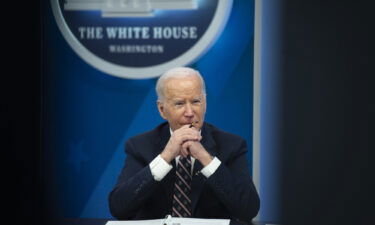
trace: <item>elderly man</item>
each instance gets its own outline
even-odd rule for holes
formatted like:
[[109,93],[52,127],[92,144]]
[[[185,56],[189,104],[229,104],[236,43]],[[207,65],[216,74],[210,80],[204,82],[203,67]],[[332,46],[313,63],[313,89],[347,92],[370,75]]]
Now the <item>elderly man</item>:
[[247,149],[245,140],[238,136],[224,132],[210,124],[204,122],[206,107],[205,83],[198,71],[184,67],[178,67],[168,71],[159,78],[156,87],[158,97],[157,106],[160,114],[167,122],[160,125],[153,130],[129,139],[126,143],[125,150],[127,156],[116,186],[110,193],[109,200],[110,209],[113,216],[119,219],[149,219],[162,218],[169,214],[176,217],[217,218],[227,218],[237,221],[250,222],[258,213],[260,202],[258,195],[250,176],[246,157]]

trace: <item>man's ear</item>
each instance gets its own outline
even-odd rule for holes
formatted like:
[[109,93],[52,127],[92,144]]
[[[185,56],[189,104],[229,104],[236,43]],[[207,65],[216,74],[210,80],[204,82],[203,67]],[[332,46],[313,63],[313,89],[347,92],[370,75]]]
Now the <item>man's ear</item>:
[[165,115],[164,106],[163,102],[162,102],[159,100],[157,100],[157,107],[159,111],[160,115],[163,119],[167,120]]

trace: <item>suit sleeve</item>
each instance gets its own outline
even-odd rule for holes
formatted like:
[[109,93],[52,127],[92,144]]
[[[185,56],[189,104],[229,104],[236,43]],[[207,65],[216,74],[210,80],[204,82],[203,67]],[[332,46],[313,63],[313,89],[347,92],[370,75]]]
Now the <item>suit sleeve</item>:
[[251,179],[248,167],[246,155],[247,151],[246,143],[243,139],[239,145],[225,163],[222,162],[215,172],[207,179],[207,183],[219,199],[226,207],[229,211],[233,220],[250,223],[252,218],[256,216],[260,207],[260,199],[253,183]]
[[109,206],[111,214],[116,218],[122,220],[134,218],[136,214],[151,195],[159,184],[153,177],[148,163],[139,156],[134,146],[130,140],[126,143],[125,150],[126,154],[125,164],[118,179],[117,183],[109,196]]

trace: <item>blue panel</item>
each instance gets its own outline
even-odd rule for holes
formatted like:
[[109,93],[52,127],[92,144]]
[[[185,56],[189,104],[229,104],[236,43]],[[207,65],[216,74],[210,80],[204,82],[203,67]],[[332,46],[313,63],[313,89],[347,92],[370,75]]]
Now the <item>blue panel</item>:
[[260,124],[260,188],[261,208],[259,218],[260,221],[270,221],[278,223],[281,218],[280,213],[280,178],[279,174],[280,168],[280,147],[281,143],[279,131],[280,113],[282,110],[282,105],[280,104],[279,83],[281,80],[280,73],[282,68],[281,67],[279,59],[281,59],[280,38],[281,34],[280,25],[280,12],[281,2],[269,0],[262,1],[261,24],[262,29],[261,38],[261,72],[260,115],[261,120]]
[[[43,169],[46,197],[49,202],[51,215],[69,217],[111,218],[108,208],[107,197],[117,178],[125,158],[123,147],[125,140],[132,136],[153,128],[162,121],[156,107],[156,95],[154,91],[156,79],[138,80],[130,80],[113,77],[99,71],[87,64],[73,51],[61,35],[54,20],[50,7],[45,7],[44,17],[43,70],[43,152],[44,162]],[[249,151],[248,156],[251,164],[252,129],[253,67],[253,47],[254,1],[246,0],[235,0],[228,23],[223,33],[211,49],[195,63],[191,66],[199,69],[206,80],[208,99],[208,106],[206,120],[225,130],[240,135],[248,141]]]

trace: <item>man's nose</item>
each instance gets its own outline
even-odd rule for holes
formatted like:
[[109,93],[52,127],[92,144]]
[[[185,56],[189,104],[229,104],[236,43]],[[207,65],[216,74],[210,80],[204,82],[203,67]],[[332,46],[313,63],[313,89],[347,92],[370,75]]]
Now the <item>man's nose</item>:
[[191,104],[186,104],[185,112],[185,116],[190,117],[194,116],[193,108],[192,108]]

